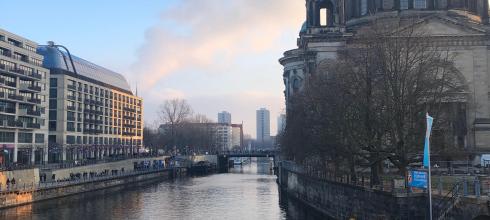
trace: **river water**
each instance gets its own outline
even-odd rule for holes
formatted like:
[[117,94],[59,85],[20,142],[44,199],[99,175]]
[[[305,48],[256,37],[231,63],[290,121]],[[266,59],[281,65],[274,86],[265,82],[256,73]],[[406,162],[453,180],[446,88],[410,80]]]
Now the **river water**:
[[0,219],[16,219],[45,220],[58,219],[81,220],[112,219],[156,219],[160,220],[195,219],[257,220],[296,219],[324,219],[321,215],[293,200],[280,195],[276,181],[276,177],[271,172],[270,163],[264,162],[255,161],[239,168],[232,169],[230,173],[196,177],[186,177],[173,180],[168,180],[136,187],[127,187],[122,190],[93,193],[67,197],[13,208],[0,211]]

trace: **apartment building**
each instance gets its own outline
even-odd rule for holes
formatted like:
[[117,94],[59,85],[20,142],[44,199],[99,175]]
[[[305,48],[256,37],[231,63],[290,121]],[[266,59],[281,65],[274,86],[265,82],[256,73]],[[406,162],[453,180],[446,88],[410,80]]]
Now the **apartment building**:
[[0,166],[10,166],[15,164],[27,165],[45,163],[48,158],[47,138],[48,134],[47,124],[45,120],[47,113],[47,100],[48,90],[49,70],[42,67],[43,56],[36,53],[37,43],[24,38],[4,30],[0,28],[0,149]]
[[106,157],[115,157],[123,155],[132,155],[137,153],[138,148],[142,146],[143,130],[143,100],[132,92],[128,83],[122,75],[70,54],[64,47],[50,43],[49,45],[38,47],[37,52],[44,56],[43,66],[51,71],[49,94],[49,136],[49,162],[72,161],[87,159],[102,159]]

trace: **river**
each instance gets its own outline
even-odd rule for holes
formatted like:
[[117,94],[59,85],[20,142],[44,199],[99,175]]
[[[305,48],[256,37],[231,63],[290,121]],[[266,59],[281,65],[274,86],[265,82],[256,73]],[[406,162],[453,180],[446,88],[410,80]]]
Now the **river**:
[[196,177],[186,177],[158,182],[136,187],[127,187],[120,191],[107,190],[107,192],[90,193],[41,202],[0,211],[0,219],[21,220],[25,219],[34,220],[68,219],[73,220],[120,219],[156,219],[160,220],[191,219],[200,219],[253,220],[257,219],[264,220],[324,219],[320,215],[290,199],[280,195],[276,181],[276,176],[272,175],[269,162],[253,162],[238,168],[231,169],[230,173]]

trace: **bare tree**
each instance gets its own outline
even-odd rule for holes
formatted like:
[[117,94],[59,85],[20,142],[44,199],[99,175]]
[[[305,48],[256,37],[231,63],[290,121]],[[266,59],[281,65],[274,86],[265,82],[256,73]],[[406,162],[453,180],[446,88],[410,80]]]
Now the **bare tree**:
[[[416,154],[422,150],[425,128],[425,113],[429,113],[437,118],[435,127],[443,128],[449,126],[443,114],[447,101],[463,91],[462,85],[452,59],[446,49],[438,47],[432,39],[424,34],[416,31],[417,21],[392,21],[374,21],[364,30],[360,30],[343,51],[339,51],[337,60],[319,64],[316,73],[308,79],[304,91],[293,98],[288,109],[287,125],[282,144],[285,153],[302,162],[320,161],[330,163],[335,171],[348,172],[355,177],[355,167],[366,162],[369,166],[375,184],[378,180],[382,162],[389,159],[403,175],[408,165],[416,160]],[[333,168],[320,163],[320,167]]]
[[176,132],[178,127],[180,126],[189,119],[193,112],[191,107],[186,100],[180,99],[173,99],[171,100],[167,100],[160,106],[160,110],[158,112],[160,118],[162,123],[166,125],[170,131],[171,142],[175,147],[177,144],[177,140],[176,138],[177,134]]

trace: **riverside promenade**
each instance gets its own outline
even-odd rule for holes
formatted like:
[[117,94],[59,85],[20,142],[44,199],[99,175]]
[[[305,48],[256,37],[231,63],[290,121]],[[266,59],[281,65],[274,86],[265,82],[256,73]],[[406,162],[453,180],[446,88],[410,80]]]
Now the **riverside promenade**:
[[150,181],[154,181],[171,178],[177,175],[181,175],[185,173],[187,164],[165,163],[166,157],[159,157],[137,158],[108,163],[103,163],[57,169],[44,169],[36,168],[8,171],[4,171],[0,173],[0,182],[2,186],[0,190],[0,209],[51,199],[110,188],[131,186]]

